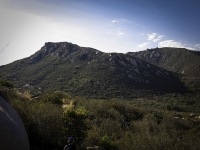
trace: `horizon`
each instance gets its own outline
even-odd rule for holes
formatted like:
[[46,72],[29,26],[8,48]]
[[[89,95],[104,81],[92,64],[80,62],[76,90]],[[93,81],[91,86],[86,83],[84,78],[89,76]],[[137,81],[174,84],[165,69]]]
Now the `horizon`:
[[192,1],[182,0],[175,1],[171,0],[167,1],[160,1],[154,0],[150,1],[146,0],[137,0],[133,1],[129,0],[115,0],[109,1],[103,0],[99,1],[87,0],[68,0],[64,1],[60,0],[56,1],[52,0],[48,0],[41,1],[37,0],[33,1],[29,0],[18,0],[17,2],[13,0],[2,0],[0,3],[0,18],[2,22],[0,32],[0,66],[30,56],[39,50],[43,46],[45,42],[60,42],[65,41],[73,43],[83,47],[89,47],[108,53],[114,52],[119,53],[135,52],[158,47],[160,48],[165,47],[185,48],[191,50],[200,51],[200,19],[198,15],[200,11],[197,6],[200,6],[200,1]]

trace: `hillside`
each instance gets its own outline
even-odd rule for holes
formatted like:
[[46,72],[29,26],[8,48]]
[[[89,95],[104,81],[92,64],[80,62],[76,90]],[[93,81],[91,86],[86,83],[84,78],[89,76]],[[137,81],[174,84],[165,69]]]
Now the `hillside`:
[[104,53],[93,48],[81,47],[72,43],[64,42],[56,43],[48,42],[37,52],[31,56],[0,67],[1,77],[11,80],[19,88],[27,88],[33,90],[59,90],[64,91],[76,96],[81,96],[93,98],[124,98],[143,97],[157,93],[179,93],[186,92],[185,86],[180,80],[178,75],[170,71],[168,71],[160,67],[143,60],[134,54],[108,53]]
[[193,51],[182,48],[157,48],[153,49],[148,49],[144,51],[136,52],[130,52],[126,54],[128,54],[139,58],[153,64],[158,66],[167,70],[186,75],[195,76],[200,76],[200,52],[198,51]]

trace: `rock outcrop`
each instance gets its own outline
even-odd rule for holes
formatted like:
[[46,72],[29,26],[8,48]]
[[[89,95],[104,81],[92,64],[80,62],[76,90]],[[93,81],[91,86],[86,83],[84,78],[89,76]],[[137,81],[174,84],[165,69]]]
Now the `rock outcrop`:
[[17,113],[11,105],[7,103],[5,99],[0,96],[0,150],[30,150],[28,137],[25,129],[23,123]]

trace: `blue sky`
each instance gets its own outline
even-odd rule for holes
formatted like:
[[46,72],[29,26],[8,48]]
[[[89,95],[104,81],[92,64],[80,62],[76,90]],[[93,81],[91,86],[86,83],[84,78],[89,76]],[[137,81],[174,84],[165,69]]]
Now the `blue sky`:
[[19,59],[30,56],[40,49],[44,44],[46,42],[71,42],[80,46],[88,47],[92,47],[104,52],[117,52],[122,53],[140,51],[148,48],[163,47],[176,47],[187,48],[193,50],[200,50],[200,1],[198,0],[0,0],[0,17],[1,21],[0,36],[0,65],[7,64]]

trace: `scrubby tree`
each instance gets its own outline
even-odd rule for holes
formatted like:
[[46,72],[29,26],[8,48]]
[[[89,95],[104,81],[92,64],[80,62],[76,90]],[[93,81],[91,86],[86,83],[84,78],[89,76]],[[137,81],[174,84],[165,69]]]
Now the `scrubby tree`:
[[66,139],[71,136],[76,138],[77,143],[80,144],[81,144],[85,137],[86,137],[87,133],[88,126],[86,120],[86,113],[85,109],[78,109],[76,110],[72,108],[67,108],[63,113],[63,121],[64,129],[65,139]]
[[55,92],[49,93],[45,93],[42,98],[43,103],[44,102],[48,102],[53,104],[60,105],[60,107],[63,103],[62,100],[65,99],[71,99],[71,96],[68,94],[64,92],[56,91]]

